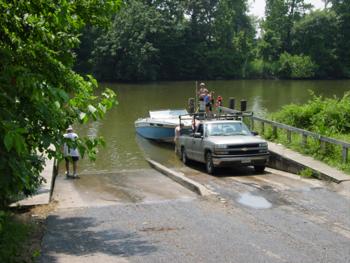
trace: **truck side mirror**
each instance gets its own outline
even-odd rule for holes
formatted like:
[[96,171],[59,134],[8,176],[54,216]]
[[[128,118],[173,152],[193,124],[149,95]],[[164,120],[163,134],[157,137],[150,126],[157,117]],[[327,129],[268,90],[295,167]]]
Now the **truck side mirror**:
[[256,131],[251,131],[252,135],[255,136],[259,135],[260,134]]

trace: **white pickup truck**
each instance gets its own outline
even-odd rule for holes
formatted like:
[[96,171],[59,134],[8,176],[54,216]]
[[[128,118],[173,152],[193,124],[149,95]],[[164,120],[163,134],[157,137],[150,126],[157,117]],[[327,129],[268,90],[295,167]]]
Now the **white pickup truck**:
[[204,163],[206,164],[206,171],[210,174],[214,174],[216,167],[231,166],[254,166],[256,172],[263,172],[265,168],[269,156],[267,143],[264,139],[256,137],[241,120],[201,120],[196,126],[195,130],[189,133],[180,135],[177,146],[180,157],[185,165],[189,159]]

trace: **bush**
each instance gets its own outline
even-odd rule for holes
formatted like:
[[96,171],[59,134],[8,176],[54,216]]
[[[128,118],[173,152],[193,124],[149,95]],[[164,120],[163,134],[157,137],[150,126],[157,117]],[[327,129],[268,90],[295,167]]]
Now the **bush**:
[[[350,91],[341,98],[329,98],[325,99],[320,96],[313,95],[312,99],[308,103],[301,105],[292,104],[283,107],[281,111],[271,114],[271,118],[278,122],[310,131],[329,137],[344,141],[350,142]],[[325,143],[323,146],[318,139],[308,137],[306,145],[302,144],[302,140],[300,134],[296,133],[292,133],[292,138],[291,142],[288,141],[284,130],[278,130],[277,137],[273,135],[271,128],[267,127],[263,135],[266,138],[286,145],[292,149],[311,156],[328,164],[339,168],[348,172],[350,171],[350,162],[344,163],[342,159],[342,147],[333,144]]]
[[346,134],[350,133],[350,93],[348,92],[341,99],[335,98],[329,98],[325,99],[314,95],[312,99],[308,101],[308,104],[300,105],[293,104],[284,106],[281,111],[272,115],[275,120],[293,126],[319,133],[326,136],[331,136],[338,137],[342,134]]
[[314,77],[315,73],[316,65],[311,59],[309,56],[297,55],[292,55],[286,52],[285,52],[281,54],[281,55],[278,62],[279,68],[277,73],[279,77],[283,78],[300,79],[306,79]]

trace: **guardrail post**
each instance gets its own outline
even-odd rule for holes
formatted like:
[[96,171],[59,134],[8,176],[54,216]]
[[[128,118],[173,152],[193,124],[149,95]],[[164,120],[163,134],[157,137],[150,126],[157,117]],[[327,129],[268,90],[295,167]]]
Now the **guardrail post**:
[[287,137],[288,143],[291,143],[291,131],[289,130],[287,130]]
[[325,154],[326,152],[326,142],[320,140],[320,149],[322,154]]
[[252,118],[250,118],[250,126],[251,128],[249,129],[254,130],[254,119]]
[[265,131],[264,122],[261,122],[261,133],[263,136]]
[[273,126],[273,138],[277,138],[277,127],[275,126]]
[[348,158],[348,148],[344,146],[343,145],[342,152],[342,157],[343,163],[346,163]]
[[302,134],[302,146],[305,147],[307,143],[307,135],[303,133]]

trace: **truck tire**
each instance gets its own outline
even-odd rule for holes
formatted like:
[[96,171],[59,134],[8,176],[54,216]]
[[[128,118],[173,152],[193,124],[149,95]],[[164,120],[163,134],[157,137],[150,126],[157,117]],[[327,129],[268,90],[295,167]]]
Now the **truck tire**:
[[185,148],[183,147],[181,150],[181,159],[182,161],[185,165],[188,164],[189,160],[188,160]]
[[263,173],[265,169],[265,165],[255,165],[254,168],[257,173]]
[[206,154],[205,159],[206,161],[205,166],[206,164],[206,169],[207,173],[213,175],[215,172],[215,168],[213,162],[212,155],[210,151],[209,150]]

